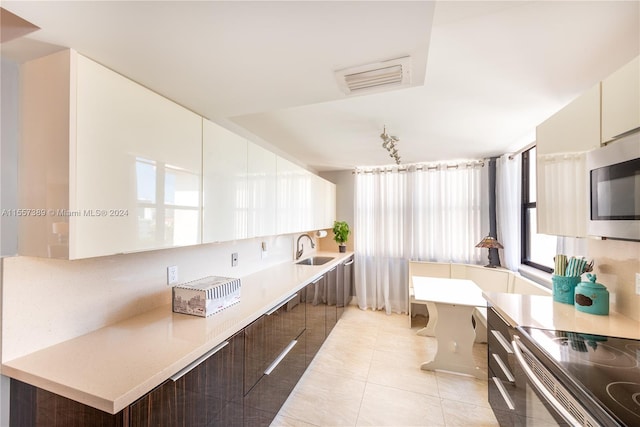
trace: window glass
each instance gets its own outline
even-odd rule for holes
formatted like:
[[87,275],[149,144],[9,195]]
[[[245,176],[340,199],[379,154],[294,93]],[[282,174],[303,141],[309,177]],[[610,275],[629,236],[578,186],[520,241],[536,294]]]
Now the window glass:
[[537,230],[536,191],[536,152],[535,147],[523,153],[522,160],[523,181],[522,182],[522,213],[523,217],[522,226],[522,263],[547,272],[552,272],[557,243],[557,237],[543,234],[538,234]]

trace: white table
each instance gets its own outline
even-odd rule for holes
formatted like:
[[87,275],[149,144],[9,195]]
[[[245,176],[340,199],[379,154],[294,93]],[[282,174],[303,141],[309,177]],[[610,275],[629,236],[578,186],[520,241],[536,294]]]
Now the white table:
[[437,350],[434,360],[420,364],[422,370],[446,370],[471,375],[481,379],[486,379],[486,373],[479,369],[474,362],[472,353],[475,334],[471,319],[475,307],[486,307],[486,301],[482,295],[482,291],[472,280],[412,276],[415,300],[419,302],[432,303],[431,307],[435,306],[436,322],[434,326],[434,335],[437,341]]

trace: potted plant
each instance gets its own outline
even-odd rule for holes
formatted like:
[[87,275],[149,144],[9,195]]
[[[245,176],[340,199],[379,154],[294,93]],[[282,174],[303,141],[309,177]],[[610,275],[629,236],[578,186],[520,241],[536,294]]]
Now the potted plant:
[[333,226],[334,240],[338,243],[339,247],[339,252],[346,252],[346,246],[345,244],[348,238],[350,232],[349,225],[344,221],[335,221]]

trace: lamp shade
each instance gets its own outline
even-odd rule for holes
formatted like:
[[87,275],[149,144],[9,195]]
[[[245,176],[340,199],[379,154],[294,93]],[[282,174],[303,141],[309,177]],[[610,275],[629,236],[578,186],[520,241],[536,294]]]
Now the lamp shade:
[[487,236],[481,240],[476,246],[476,247],[481,248],[488,248],[493,249],[491,248],[503,249],[503,247],[494,237],[490,236]]

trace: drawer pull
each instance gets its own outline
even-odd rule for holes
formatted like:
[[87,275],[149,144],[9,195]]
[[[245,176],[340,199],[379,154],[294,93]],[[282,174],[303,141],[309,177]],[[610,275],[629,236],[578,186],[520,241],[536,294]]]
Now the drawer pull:
[[344,264],[344,266],[349,266],[353,264],[354,262],[353,258],[352,260],[349,261]]
[[495,384],[503,399],[507,405],[510,410],[515,410],[515,407],[512,401],[500,379],[496,377],[492,377],[493,380]]
[[212,349],[178,372],[169,378],[174,382],[175,382],[192,370],[205,360],[213,355],[228,345],[230,341],[225,341]]
[[511,346],[502,333],[496,330],[491,330],[491,332],[501,345],[507,353],[512,354],[513,354],[513,350]]
[[266,313],[267,316],[271,315],[274,313],[286,304],[299,295],[296,293],[278,305],[274,308],[270,310]]
[[495,360],[498,364],[500,368],[510,383],[515,383],[515,379],[506,365],[499,355],[492,353],[492,355]]
[[316,284],[322,280],[323,278],[323,276],[318,277],[316,280],[315,280],[310,283],[315,284]]
[[274,360],[264,372],[265,375],[270,375],[270,374],[279,364],[287,355],[293,348],[297,343],[297,340],[292,340],[282,353]]

